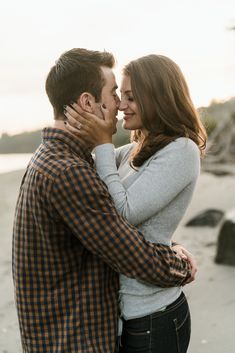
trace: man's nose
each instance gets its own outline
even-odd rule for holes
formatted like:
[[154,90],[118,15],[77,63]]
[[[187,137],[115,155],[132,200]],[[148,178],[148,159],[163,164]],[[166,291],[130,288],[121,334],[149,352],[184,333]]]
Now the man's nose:
[[119,109],[120,101],[120,99],[118,95],[116,97],[116,103],[117,109]]

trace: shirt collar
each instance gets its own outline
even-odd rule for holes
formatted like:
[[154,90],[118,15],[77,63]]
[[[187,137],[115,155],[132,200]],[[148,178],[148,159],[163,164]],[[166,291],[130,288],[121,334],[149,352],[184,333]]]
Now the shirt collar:
[[53,142],[57,140],[65,144],[74,152],[81,158],[85,159],[88,162],[93,165],[93,159],[89,150],[82,146],[78,138],[63,130],[56,128],[51,127],[47,127],[42,130],[42,140],[44,143],[49,142]]

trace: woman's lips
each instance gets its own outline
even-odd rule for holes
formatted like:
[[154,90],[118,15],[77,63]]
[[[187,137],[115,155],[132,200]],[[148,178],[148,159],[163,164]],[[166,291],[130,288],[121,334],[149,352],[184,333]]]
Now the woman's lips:
[[124,114],[124,115],[123,119],[126,120],[128,120],[133,117],[134,114]]

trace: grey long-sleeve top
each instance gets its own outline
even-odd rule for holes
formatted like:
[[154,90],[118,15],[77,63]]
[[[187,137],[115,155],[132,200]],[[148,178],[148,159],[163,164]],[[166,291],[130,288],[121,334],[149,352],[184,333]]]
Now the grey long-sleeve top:
[[[130,223],[138,227],[149,241],[170,245],[172,236],[177,226],[182,218],[191,199],[200,170],[200,156],[198,147],[192,140],[180,137],[153,155],[136,171],[129,165],[129,155],[135,145],[134,143],[123,146],[115,150],[113,144],[104,144],[95,148],[96,167],[98,173],[107,186],[117,209]],[[122,315],[126,319],[141,317],[163,309],[178,298],[182,289],[178,287],[168,288],[162,288],[154,286],[120,275],[120,294]]]

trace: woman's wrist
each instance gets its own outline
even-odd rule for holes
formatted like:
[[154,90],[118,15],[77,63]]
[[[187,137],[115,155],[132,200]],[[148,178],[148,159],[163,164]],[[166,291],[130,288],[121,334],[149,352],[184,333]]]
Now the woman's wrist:
[[[96,146],[95,146],[94,150],[95,154],[97,152],[102,154],[104,153],[106,154],[113,153],[114,147],[113,143],[102,143],[104,144],[100,144]],[[113,152],[110,152],[111,151]]]

